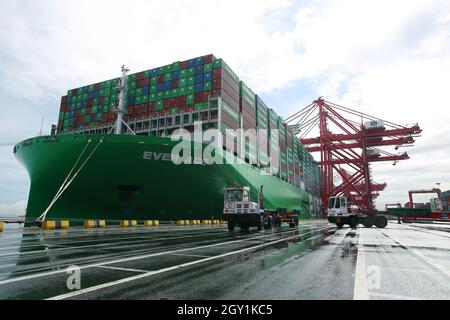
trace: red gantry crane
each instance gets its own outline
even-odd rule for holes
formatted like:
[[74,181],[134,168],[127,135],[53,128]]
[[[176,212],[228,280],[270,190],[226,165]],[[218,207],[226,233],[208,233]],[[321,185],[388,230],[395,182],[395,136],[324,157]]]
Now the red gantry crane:
[[432,188],[434,189],[430,189],[412,190],[408,191],[409,201],[409,206],[410,208],[414,208],[413,195],[414,194],[423,194],[436,193],[439,199],[441,198],[441,193],[442,191],[438,188]]
[[[320,159],[322,186],[322,203],[325,213],[328,200],[332,197],[343,196],[347,197],[349,204],[359,212],[369,214],[375,211],[374,199],[386,188],[386,183],[375,183],[372,178],[371,163],[391,161],[394,166],[401,160],[409,159],[407,152],[396,154],[380,149],[392,145],[397,151],[400,146],[412,145],[416,136],[422,132],[418,124],[410,126],[403,126],[347,108],[320,98],[308,106],[286,119],[286,123],[300,129],[298,136],[309,152],[320,152]],[[317,126],[319,130],[319,135],[315,137],[307,137]]]

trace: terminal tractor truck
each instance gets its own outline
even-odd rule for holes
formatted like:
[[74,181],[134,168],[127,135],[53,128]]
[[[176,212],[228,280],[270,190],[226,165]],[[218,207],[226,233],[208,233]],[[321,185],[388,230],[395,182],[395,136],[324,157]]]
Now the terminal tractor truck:
[[234,231],[235,227],[238,226],[243,230],[247,232],[250,227],[257,227],[259,232],[263,230],[263,228],[270,229],[273,227],[281,227],[283,222],[287,222],[291,228],[298,226],[299,220],[298,216],[299,212],[294,211],[290,212],[282,209],[276,210],[270,210],[264,209],[263,200],[263,186],[260,187],[258,194],[258,202],[252,201],[251,197],[250,186],[234,186],[225,188],[224,197],[224,204],[223,219],[228,222],[228,227],[229,231]]

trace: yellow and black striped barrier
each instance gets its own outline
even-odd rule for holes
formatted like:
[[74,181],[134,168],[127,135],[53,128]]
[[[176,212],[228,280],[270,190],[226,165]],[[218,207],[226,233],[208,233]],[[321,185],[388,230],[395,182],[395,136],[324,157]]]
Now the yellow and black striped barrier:
[[0,222],[0,232],[3,232],[4,226],[4,222]]

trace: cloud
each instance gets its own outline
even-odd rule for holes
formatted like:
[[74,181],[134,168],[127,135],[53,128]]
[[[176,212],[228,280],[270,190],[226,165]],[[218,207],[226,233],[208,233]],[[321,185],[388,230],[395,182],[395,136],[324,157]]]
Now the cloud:
[[[210,53],[223,58],[254,91],[271,100],[279,115],[288,116],[318,96],[324,95],[329,100],[401,124],[420,122],[424,130],[415,147],[410,149],[411,159],[393,168],[390,164],[374,165],[375,180],[388,182],[390,191],[384,193],[379,202],[388,202],[408,188],[408,184],[399,184],[397,177],[399,168],[429,167],[427,174],[407,183],[411,185],[431,185],[440,174],[446,180],[445,171],[450,169],[446,163],[436,160],[450,158],[450,150],[444,137],[449,134],[446,127],[450,120],[446,98],[450,81],[450,4],[446,0],[376,1],[342,0],[311,1],[277,0],[239,1],[163,1],[131,0],[124,6],[123,1],[114,0],[78,1],[40,0],[0,1],[0,28],[8,31],[0,33],[0,95],[3,120],[0,129],[0,144],[33,136],[39,131],[41,120],[45,116],[45,129],[57,120],[59,99],[68,89],[116,77],[123,62],[136,72],[176,61]],[[25,199],[28,187],[25,174],[20,167],[8,168],[15,160],[9,151],[0,153],[5,166],[0,169],[0,184],[6,193],[0,196],[0,203]],[[11,194],[6,190],[15,180],[18,185]]]
[[26,205],[27,205],[26,201],[22,200],[24,201],[20,201],[10,204],[0,204],[0,217],[4,217],[4,218],[8,217],[12,217],[23,216],[25,215]]

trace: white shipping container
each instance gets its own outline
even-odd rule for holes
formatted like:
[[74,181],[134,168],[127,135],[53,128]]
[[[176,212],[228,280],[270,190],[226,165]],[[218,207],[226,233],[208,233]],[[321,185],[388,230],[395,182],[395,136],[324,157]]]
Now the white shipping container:
[[380,150],[378,149],[367,149],[367,155],[372,156],[379,156],[380,154]]
[[374,121],[366,121],[364,125],[366,129],[373,129],[380,128],[384,128],[384,122],[380,120],[376,120]]

